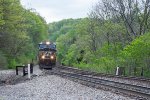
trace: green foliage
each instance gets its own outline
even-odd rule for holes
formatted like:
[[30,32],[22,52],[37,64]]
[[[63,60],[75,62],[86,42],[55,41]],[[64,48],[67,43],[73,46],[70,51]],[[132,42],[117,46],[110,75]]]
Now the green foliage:
[[44,19],[39,15],[35,12],[29,11],[31,10],[26,10],[25,16],[24,16],[26,20],[26,24],[28,25],[27,32],[31,39],[35,47],[37,47],[37,44],[48,37],[48,31],[47,33],[48,28]]
[[[75,25],[73,29],[70,28],[70,29],[65,32],[65,34],[58,36],[57,41],[56,39],[58,54],[58,58],[60,62],[66,65],[77,67],[82,69],[94,71],[104,73],[115,74],[116,68],[117,66],[121,67],[125,67],[125,74],[128,75],[134,75],[139,76],[141,75],[142,67],[144,71],[144,76],[149,77],[149,66],[150,55],[149,48],[150,50],[149,44],[150,42],[149,33],[144,35],[137,38],[129,44],[126,40],[127,39],[128,39],[125,34],[126,30],[125,29],[122,25],[122,23],[113,23],[108,21],[107,20],[103,26],[93,26],[96,28],[93,28],[95,33],[91,34],[89,30],[89,25],[91,25],[90,21],[89,20],[85,18],[86,19],[82,19],[79,23]],[[96,46],[97,50],[93,52],[91,49],[92,43],[93,42],[91,36],[96,36],[95,41],[97,45]],[[82,58],[80,60],[82,61],[78,62],[77,60],[78,58]],[[80,51],[84,51],[83,55],[82,53],[81,55]]]
[[15,67],[17,64],[16,60],[14,59],[9,59],[9,63],[8,68],[10,69],[15,68]]
[[0,69],[4,69],[7,68],[7,60],[5,56],[1,51],[0,54]]
[[77,46],[74,44],[72,44],[68,50],[68,51],[65,56],[63,60],[62,58],[64,64],[67,65],[72,66],[73,63],[76,63],[77,55]]
[[48,29],[49,35],[50,40],[54,42],[54,40],[55,42],[57,38],[63,34],[65,34],[72,30],[73,30],[77,23],[78,24],[79,23],[81,19],[74,19],[76,20],[72,19],[64,19],[64,20],[57,22],[51,23],[47,26],[49,26],[49,31]]
[[[36,55],[37,48],[37,44],[43,40],[48,39],[48,28],[46,23],[44,19],[39,15],[37,13],[30,10],[27,10],[22,7],[19,0],[0,0],[0,42],[1,60],[5,63],[1,63],[0,65],[9,66],[7,67],[9,68],[13,68],[18,64],[23,64],[31,62],[32,59],[35,59]],[[7,61],[8,65],[5,62]]]
[[[138,70],[140,71],[136,73],[138,74],[136,74],[135,70],[136,72],[136,69],[140,68],[141,69],[144,68],[145,72],[144,75],[145,73],[145,77],[146,76],[150,75],[150,74],[147,73],[150,72],[150,65],[149,67],[150,63],[149,64],[150,60],[150,50],[149,52],[150,48],[150,33],[148,33],[135,39],[131,44],[126,46],[122,52],[120,54],[120,58],[121,56],[123,60],[124,59],[122,62],[122,66],[124,65],[128,65],[128,67],[132,67],[132,70],[134,70],[134,73],[132,74],[137,75],[139,75],[138,73],[140,73],[141,70]],[[131,74],[133,73],[128,72]]]
[[[58,60],[62,60],[65,56],[66,55],[69,48],[72,43],[73,39],[70,34],[71,33],[66,33],[68,34],[62,35],[58,38],[56,42],[58,54],[57,57],[58,55]],[[63,48],[63,49],[62,50],[62,48]]]
[[[125,68],[125,75],[135,76],[139,76],[144,75],[142,76],[150,77],[150,62],[150,35],[149,33],[145,34],[146,32],[150,30],[148,26],[149,16],[148,18],[148,15],[146,20],[143,19],[147,16],[142,16],[144,14],[129,15],[129,16],[134,19],[132,20],[125,15],[127,18],[125,19],[118,15],[119,13],[116,12],[115,15],[106,8],[100,7],[97,5],[96,11],[91,12],[91,13],[88,18],[78,19],[72,20],[74,19],[68,19],[53,23],[49,24],[49,29],[50,39],[55,41],[56,40],[57,47],[58,61],[66,65],[77,67],[82,69],[105,73],[115,74],[116,68],[117,66]],[[138,16],[141,21],[141,26],[138,25],[139,22],[137,20]],[[107,1],[102,3],[108,3],[109,5],[109,1]],[[110,4],[114,4],[111,1]],[[102,12],[105,11],[109,13]],[[143,17],[141,19],[139,16]]]

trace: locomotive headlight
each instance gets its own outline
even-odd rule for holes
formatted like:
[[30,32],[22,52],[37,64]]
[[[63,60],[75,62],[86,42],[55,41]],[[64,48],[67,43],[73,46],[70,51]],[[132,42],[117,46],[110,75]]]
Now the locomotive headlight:
[[44,55],[40,58],[45,59],[45,56]]
[[51,54],[50,59],[54,59],[54,55],[53,57]]
[[51,42],[46,42],[47,45],[51,44],[49,43]]

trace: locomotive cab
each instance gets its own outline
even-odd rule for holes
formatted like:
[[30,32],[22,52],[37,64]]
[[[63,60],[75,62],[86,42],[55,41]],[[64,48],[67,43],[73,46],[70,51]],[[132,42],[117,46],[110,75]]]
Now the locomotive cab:
[[46,42],[42,42],[40,43],[39,44],[39,48],[38,57],[38,61],[40,69],[47,68],[48,68],[52,69],[56,64],[56,45],[54,43]]

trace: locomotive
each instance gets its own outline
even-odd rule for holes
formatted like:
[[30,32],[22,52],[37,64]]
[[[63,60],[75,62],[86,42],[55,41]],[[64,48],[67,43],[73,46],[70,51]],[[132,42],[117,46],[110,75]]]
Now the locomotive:
[[56,44],[49,42],[43,42],[39,43],[39,45],[38,58],[39,68],[41,69],[45,68],[43,69],[47,68],[52,69],[56,64]]

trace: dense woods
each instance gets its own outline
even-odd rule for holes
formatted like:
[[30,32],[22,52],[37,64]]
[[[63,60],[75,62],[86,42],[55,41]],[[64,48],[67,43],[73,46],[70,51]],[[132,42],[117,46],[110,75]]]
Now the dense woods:
[[35,59],[36,55],[37,44],[48,36],[48,28],[45,21],[44,20],[41,16],[31,10],[28,10],[24,9],[20,3],[20,0],[0,0],[0,43],[0,67],[3,68],[11,68],[15,67],[16,64],[23,64],[30,63],[32,59]]
[[122,75],[139,76],[143,76],[150,77],[150,26],[150,0],[140,0],[142,1],[136,0],[102,0],[95,5],[89,14],[88,18],[80,19],[69,19],[63,20],[59,22],[49,24],[49,31],[51,39],[56,40],[57,46],[57,51],[58,61],[65,65],[77,67],[84,69],[89,70],[110,74],[115,74],[116,68],[121,67],[123,71]]

